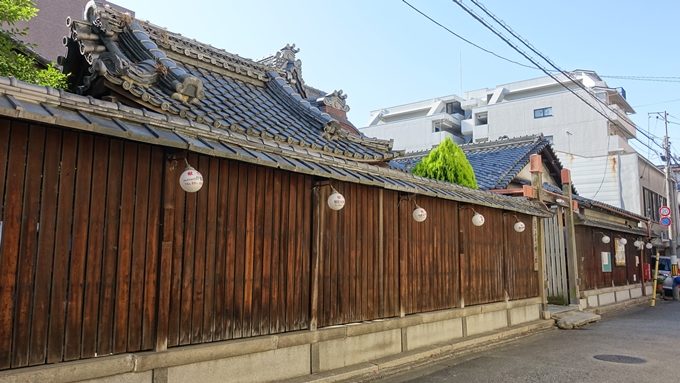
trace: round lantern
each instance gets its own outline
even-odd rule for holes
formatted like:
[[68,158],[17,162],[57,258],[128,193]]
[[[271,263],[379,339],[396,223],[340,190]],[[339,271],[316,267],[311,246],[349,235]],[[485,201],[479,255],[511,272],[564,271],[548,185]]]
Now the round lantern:
[[520,221],[519,221],[515,223],[513,227],[516,232],[520,233],[524,232],[526,227],[524,223]]
[[412,213],[413,219],[417,222],[423,222],[425,221],[427,217],[427,213],[425,209],[419,206],[414,209]]
[[641,240],[637,240],[634,242],[634,246],[639,249],[642,249],[644,246],[644,242],[640,241]]
[[188,165],[185,170],[180,176],[179,181],[181,187],[185,192],[189,192],[191,193],[199,191],[202,187],[203,183],[203,178],[200,172],[199,172],[192,167]]
[[619,242],[622,245],[626,245],[627,243],[627,239],[625,238],[621,238],[620,237]]
[[337,211],[342,209],[343,208],[345,204],[345,200],[344,196],[334,189],[333,191],[330,195],[327,200],[327,203],[330,209]]
[[646,243],[645,248],[647,249],[651,249],[653,248],[653,244],[650,242],[651,243]]
[[609,236],[605,235],[601,238],[602,243],[606,244],[610,243],[611,240]]
[[481,226],[485,223],[485,219],[483,215],[480,214],[475,212],[474,216],[472,218],[472,222],[474,226]]

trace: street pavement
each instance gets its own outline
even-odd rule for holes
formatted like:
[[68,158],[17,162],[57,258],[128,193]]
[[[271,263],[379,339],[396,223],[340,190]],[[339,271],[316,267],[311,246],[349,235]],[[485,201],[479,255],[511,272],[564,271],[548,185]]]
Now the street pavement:
[[[572,382],[680,382],[680,302],[658,301],[655,308],[644,305],[604,316],[600,322],[575,330],[555,330],[540,333],[480,352],[438,361],[394,376],[384,377],[373,382],[410,382],[426,383],[455,382]],[[619,363],[595,359],[599,355],[612,355]],[[622,357],[641,358],[634,364],[622,363]]]

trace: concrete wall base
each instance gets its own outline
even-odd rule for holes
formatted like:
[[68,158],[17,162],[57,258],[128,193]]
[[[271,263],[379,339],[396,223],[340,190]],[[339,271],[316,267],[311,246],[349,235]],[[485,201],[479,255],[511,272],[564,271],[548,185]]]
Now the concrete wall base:
[[[175,383],[193,381],[204,383],[228,381],[237,377],[239,382],[271,382],[346,368],[354,370],[367,363],[391,363],[420,354],[435,347],[441,351],[454,346],[459,347],[491,334],[502,338],[504,333],[510,334],[541,320],[541,303],[540,297],[410,315],[402,317],[324,328],[313,331],[302,331],[247,339],[173,348],[162,352],[149,352],[121,355],[0,372],[0,382],[5,383],[42,381],[46,382],[129,383]],[[538,322],[544,327],[549,321]]]
[[[639,283],[630,285],[610,287],[599,289],[581,291],[581,302],[586,302],[586,306],[581,309],[591,310],[600,307],[623,303],[632,299],[637,299],[646,295],[648,295],[651,290],[651,285],[645,285],[644,287]],[[643,287],[645,289],[645,293],[643,296]]]

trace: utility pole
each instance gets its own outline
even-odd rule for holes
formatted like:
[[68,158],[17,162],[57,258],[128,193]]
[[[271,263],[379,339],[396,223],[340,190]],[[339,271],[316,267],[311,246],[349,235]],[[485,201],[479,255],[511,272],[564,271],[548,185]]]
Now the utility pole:
[[663,145],[664,145],[666,165],[665,167],[666,195],[667,203],[671,208],[671,223],[668,227],[668,233],[671,259],[672,271],[673,276],[677,275],[677,255],[674,243],[673,227],[674,227],[673,221],[679,218],[676,213],[677,211],[676,207],[673,201],[675,200],[673,184],[671,176],[671,157],[670,142],[668,130],[668,115],[667,111],[663,111],[663,116],[665,128],[665,133]]

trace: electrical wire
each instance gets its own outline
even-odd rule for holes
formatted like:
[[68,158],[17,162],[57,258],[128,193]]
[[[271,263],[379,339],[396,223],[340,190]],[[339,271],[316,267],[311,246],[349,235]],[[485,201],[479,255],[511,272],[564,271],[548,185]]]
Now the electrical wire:
[[521,63],[498,54],[477,44],[455,32],[420,10],[407,1],[403,0],[401,1],[408,6],[413,10],[429,20],[436,25],[440,27],[461,40],[485,52],[505,61],[527,68],[534,69],[539,69],[533,66]]
[[[613,109],[606,103],[587,89],[581,82],[575,80],[571,75],[560,68],[523,38],[476,0],[470,0],[479,8],[519,41],[569,80],[569,81],[577,86],[590,96],[598,103],[602,105],[615,114],[620,118],[625,117],[627,120],[627,116],[623,116],[617,111]],[[514,44],[504,35],[489,24],[482,17],[478,15],[463,3],[462,0],[451,0],[455,3],[488,29],[521,54],[544,72],[590,107],[601,115],[615,126],[619,125],[603,112],[601,105],[597,109],[593,105],[560,81],[550,73],[551,71],[538,64],[535,60],[530,58],[527,54]],[[647,137],[664,151],[665,149],[662,145],[658,143],[652,138]],[[647,135],[634,124],[632,125],[643,135]]]

